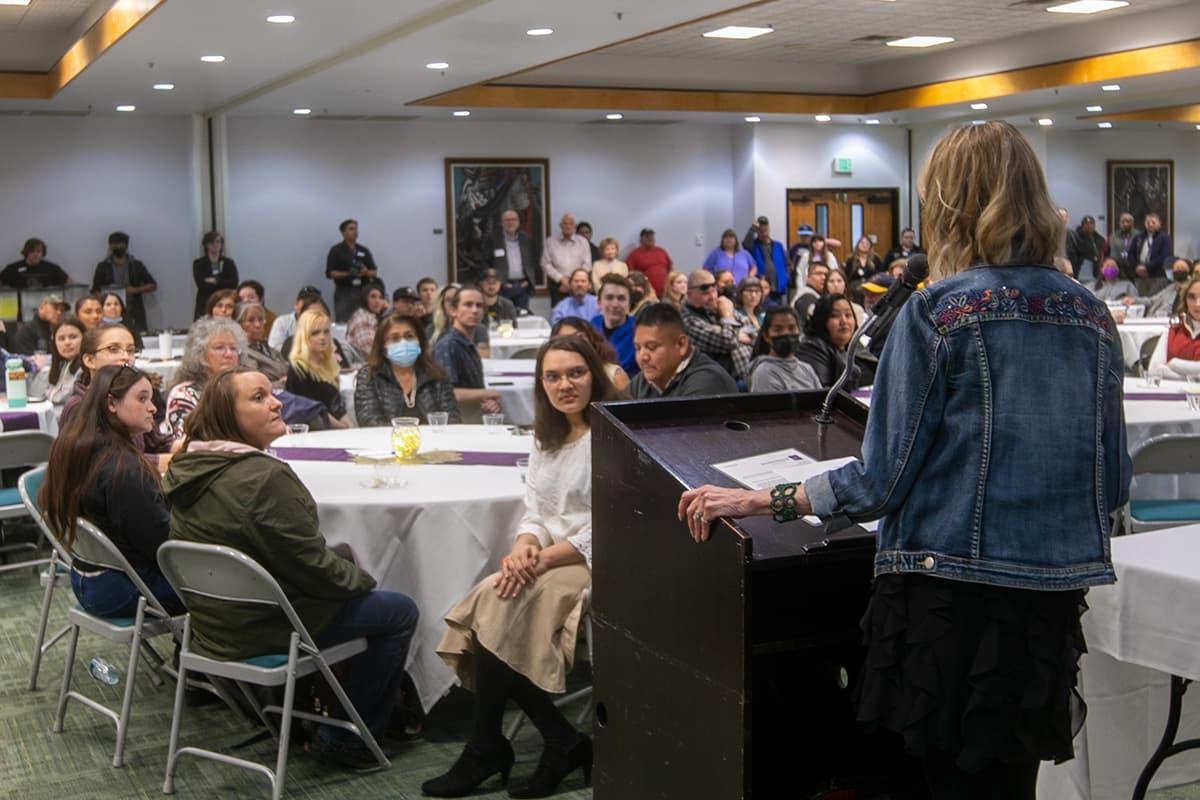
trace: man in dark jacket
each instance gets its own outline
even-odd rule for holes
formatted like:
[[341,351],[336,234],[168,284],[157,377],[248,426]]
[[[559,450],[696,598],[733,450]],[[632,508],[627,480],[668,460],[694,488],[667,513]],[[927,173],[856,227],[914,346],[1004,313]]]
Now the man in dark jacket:
[[516,211],[509,209],[501,214],[501,231],[486,250],[486,262],[502,280],[502,295],[518,307],[528,310],[534,287],[542,284],[542,278],[539,266],[540,252],[535,251],[535,243],[520,230],[520,218]]
[[1097,279],[1105,244],[1103,236],[1095,230],[1095,218],[1087,214],[1082,218],[1079,226],[1068,233],[1066,243],[1066,257],[1070,262],[1077,280],[1088,285]]
[[926,252],[916,243],[916,234],[913,228],[905,228],[901,233],[901,242],[887,252],[882,263],[885,270],[896,260],[908,258],[912,255]]
[[769,219],[765,216],[759,216],[751,226],[743,242],[743,246],[752,256],[757,266],[758,276],[769,284],[769,298],[777,303],[785,301],[788,293],[791,271],[787,253],[782,243],[771,238]]
[[108,239],[109,256],[97,265],[91,283],[91,291],[98,294],[102,289],[113,288],[124,289],[127,311],[132,329],[139,334],[149,330],[142,295],[157,291],[157,283],[144,263],[128,254],[130,237],[124,232],[113,232]]
[[62,318],[67,306],[58,295],[51,294],[43,298],[39,306],[35,319],[21,326],[10,338],[10,349],[21,354],[31,355],[37,352],[52,353],[54,331]]
[[18,289],[34,289],[63,286],[70,281],[67,273],[58,265],[45,259],[47,250],[45,242],[36,238],[30,238],[25,243],[21,251],[22,259],[7,265],[0,273],[0,286]]
[[1134,265],[1135,284],[1140,296],[1148,296],[1163,288],[1169,282],[1166,273],[1173,255],[1173,246],[1170,234],[1162,229],[1161,219],[1157,213],[1149,213],[1145,219],[1145,230],[1134,237],[1129,258]]
[[739,389],[727,371],[713,360],[692,346],[679,312],[668,303],[655,303],[645,307],[636,318],[634,338],[640,372],[631,381],[629,389],[631,396],[636,399],[694,397],[736,393]]
[[1107,245],[1107,255],[1117,261],[1121,277],[1133,281],[1135,277],[1136,258],[1133,249],[1133,240],[1141,233],[1136,229],[1133,215],[1127,211],[1120,214],[1117,228],[1109,237]]

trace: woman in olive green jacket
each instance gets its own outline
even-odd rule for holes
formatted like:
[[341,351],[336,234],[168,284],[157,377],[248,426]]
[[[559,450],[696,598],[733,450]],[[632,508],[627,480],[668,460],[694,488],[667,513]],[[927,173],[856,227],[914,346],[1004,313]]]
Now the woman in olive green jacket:
[[[368,637],[368,650],[352,660],[345,686],[351,699],[373,732],[383,733],[390,719],[395,690],[419,616],[414,602],[404,594],[375,590],[375,579],[329,548],[319,529],[318,511],[311,495],[288,465],[264,451],[266,447],[286,430],[269,380],[262,373],[244,368],[227,371],[212,379],[185,425],[184,446],[164,478],[163,487],[171,515],[171,539],[230,546],[260,563],[278,582],[318,645],[324,647],[361,636]],[[198,596],[184,598],[191,616],[195,650],[229,660],[286,652],[291,629],[283,615],[263,605],[236,606]],[[365,766],[375,761],[350,733],[323,725],[314,746],[318,754],[348,766]]]

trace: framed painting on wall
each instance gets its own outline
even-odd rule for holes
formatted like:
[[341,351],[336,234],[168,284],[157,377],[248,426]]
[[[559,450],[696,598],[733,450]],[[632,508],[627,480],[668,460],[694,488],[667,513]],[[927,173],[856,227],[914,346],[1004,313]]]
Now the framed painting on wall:
[[445,158],[445,167],[448,263],[449,281],[478,282],[498,244],[503,247],[500,217],[509,208],[516,211],[520,219],[520,231],[529,237],[533,247],[535,267],[549,228],[549,160],[535,158],[515,159]]
[[1108,226],[1110,230],[1115,229],[1120,215],[1127,212],[1133,215],[1136,228],[1141,229],[1147,214],[1156,213],[1160,217],[1163,231],[1173,232],[1173,193],[1174,162],[1170,160],[1107,160]]

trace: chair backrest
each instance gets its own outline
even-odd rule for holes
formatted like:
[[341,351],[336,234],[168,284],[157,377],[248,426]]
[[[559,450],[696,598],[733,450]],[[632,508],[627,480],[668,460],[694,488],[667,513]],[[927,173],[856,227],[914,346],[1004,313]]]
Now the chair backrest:
[[1167,434],[1152,438],[1144,443],[1132,454],[1133,474],[1175,474],[1200,473],[1200,434]]
[[0,468],[28,466],[46,463],[55,437],[42,431],[13,431],[0,433]]
[[169,619],[170,615],[146,585],[140,576],[127,559],[105,534],[91,522],[80,518],[76,526],[76,536],[72,551],[77,558],[96,566],[123,572],[145,598],[147,606],[155,616]]
[[1144,375],[1148,368],[1151,359],[1162,334],[1151,337],[1141,345],[1138,363]]
[[18,490],[26,509],[44,536],[54,549],[62,563],[69,566],[72,562],[71,554],[58,539],[48,525],[42,513],[39,500],[40,491],[47,472],[47,467],[41,466],[22,474],[18,480]]
[[160,569],[185,605],[198,596],[222,602],[245,604],[252,603],[279,607],[306,646],[315,648],[315,644],[286,595],[272,575],[256,561],[240,551],[227,546],[170,540],[159,546],[157,558]]
[[515,351],[512,355],[512,359],[536,359],[540,347],[527,347]]

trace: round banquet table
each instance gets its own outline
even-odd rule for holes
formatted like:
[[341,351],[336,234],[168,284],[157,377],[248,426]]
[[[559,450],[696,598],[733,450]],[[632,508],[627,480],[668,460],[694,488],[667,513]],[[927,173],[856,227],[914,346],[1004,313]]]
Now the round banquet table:
[[426,711],[455,684],[455,675],[436,654],[436,647],[445,631],[444,616],[481,579],[498,568],[500,558],[509,552],[524,509],[524,487],[517,467],[500,465],[528,455],[533,443],[532,435],[514,435],[507,425],[494,434],[476,425],[454,425],[435,433],[429,426],[421,426],[421,454],[434,450],[460,452],[464,462],[390,467],[405,483],[397,487],[367,488],[375,477],[375,466],[353,463],[346,453],[384,456],[390,449],[390,428],[362,428],[284,436],[271,446],[292,468],[316,500],[323,534],[330,544],[348,543],[359,565],[377,579],[378,588],[403,592],[415,600],[422,616],[411,646],[407,667]]
[[519,352],[530,348],[535,349],[549,339],[549,328],[525,328],[519,327],[504,335],[492,330],[489,340],[490,354],[491,359],[511,359]]
[[[22,430],[40,430],[57,436],[59,418],[63,406],[56,406],[47,401],[28,402],[26,406],[18,409],[9,409],[6,399],[0,399],[0,430],[11,432]],[[0,398],[5,398],[1,393]]]

